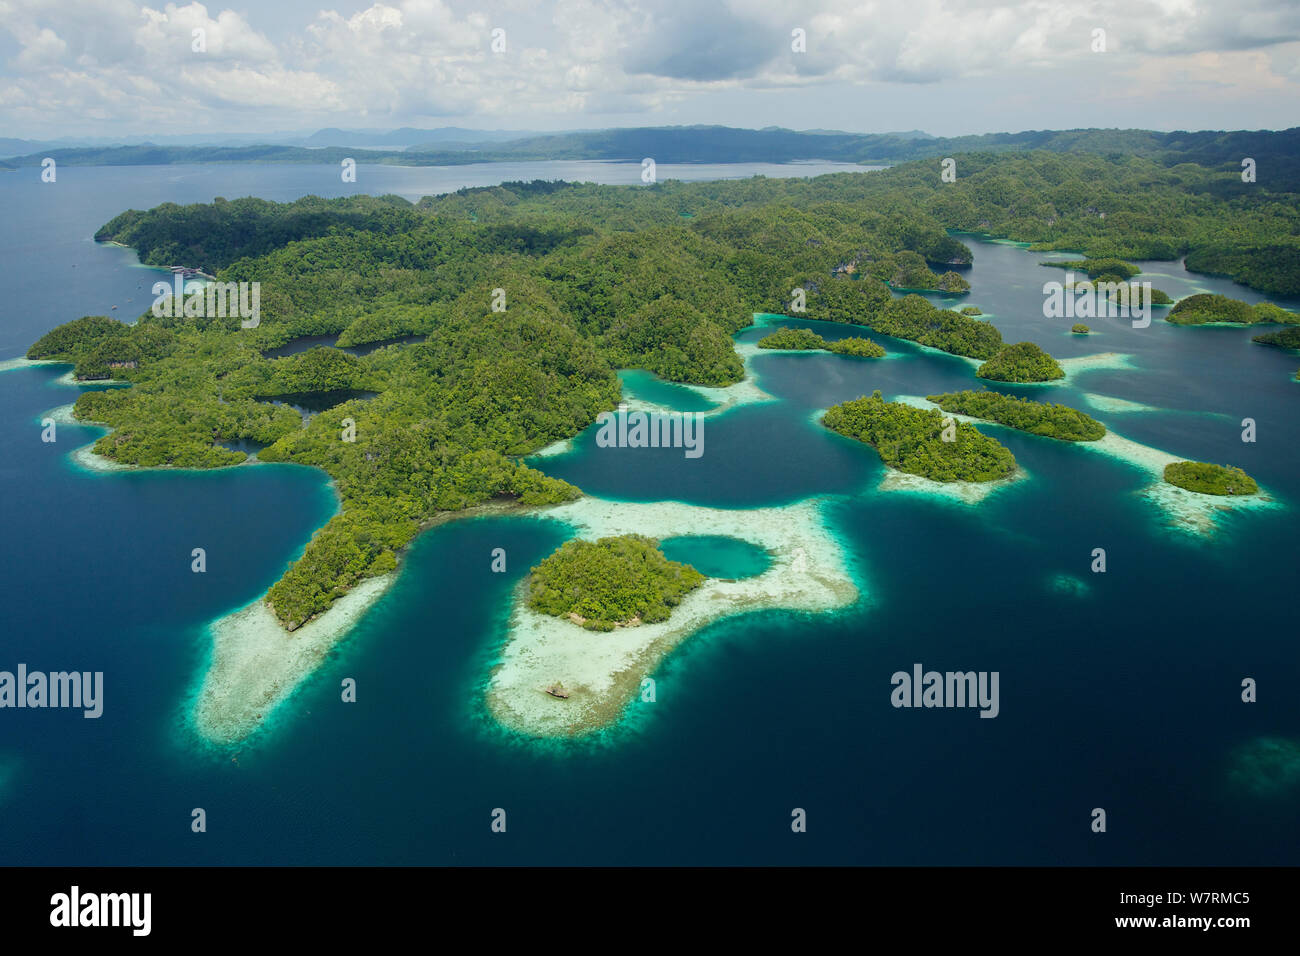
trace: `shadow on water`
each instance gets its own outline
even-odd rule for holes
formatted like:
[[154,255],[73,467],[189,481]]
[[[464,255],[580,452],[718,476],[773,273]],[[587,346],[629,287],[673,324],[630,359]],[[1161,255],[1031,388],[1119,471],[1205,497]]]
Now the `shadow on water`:
[[336,390],[287,393],[272,397],[264,396],[255,396],[255,400],[277,406],[286,406],[292,408],[301,414],[305,423],[310,421],[315,415],[348,401],[355,400],[368,400],[377,396],[377,392],[349,389],[336,389]]
[[406,335],[364,344],[348,346],[339,346],[335,344],[338,336],[334,334],[298,337],[278,347],[263,351],[263,357],[269,359],[282,358],[301,353],[320,346],[335,348],[355,357],[362,357],[387,346],[418,343],[424,341],[425,335]]

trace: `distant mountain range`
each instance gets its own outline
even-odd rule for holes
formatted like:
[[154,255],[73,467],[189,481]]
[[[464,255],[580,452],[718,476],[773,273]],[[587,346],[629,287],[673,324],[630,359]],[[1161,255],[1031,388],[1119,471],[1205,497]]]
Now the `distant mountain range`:
[[405,148],[418,145],[434,145],[500,143],[536,135],[530,131],[492,130],[476,130],[457,127],[446,127],[434,129],[422,129],[403,127],[395,130],[343,130],[335,128],[322,129],[298,141],[285,141],[284,145],[319,146],[360,146]]
[[[484,144],[562,136],[579,136],[618,131],[610,130],[571,130],[551,133],[523,130],[479,130],[460,127],[443,127],[431,129],[403,127],[396,129],[351,129],[325,128],[311,133],[291,132],[252,135],[245,133],[217,133],[118,137],[63,137],[45,140],[0,137],[0,158],[21,157],[39,151],[48,154],[51,150],[127,147],[181,146],[223,148],[252,146],[339,147],[378,149],[439,148],[455,151],[479,149]],[[931,135],[919,130],[882,134],[903,139],[934,139]],[[854,136],[841,130],[814,129],[800,132],[809,136]],[[745,132],[776,133],[794,132],[777,127],[768,127],[762,130]]]
[[426,129],[403,127],[398,129],[349,129],[325,128],[312,133],[286,132],[266,134],[220,133],[119,137],[63,137],[51,140],[38,140],[0,137],[0,157],[24,156],[32,152],[60,149],[154,146],[232,147],[259,145],[297,146],[302,147],[337,146],[406,148],[415,145],[462,145],[468,147],[483,143],[497,143],[537,135],[533,130],[479,130],[457,127]]
[[[1192,162],[1203,166],[1238,168],[1245,157],[1255,159],[1261,186],[1300,191],[1300,128],[1278,131],[1157,132],[1144,130],[1095,129],[1030,131],[941,138],[918,132],[859,134],[828,130],[797,131],[779,128],[755,130],[716,126],[685,126],[605,129],[546,134],[502,130],[480,131],[451,127],[434,130],[320,130],[298,143],[198,145],[137,144],[75,147],[48,144],[9,159],[3,166],[37,166],[46,155],[70,165],[158,165],[221,162],[337,163],[348,157],[358,162],[406,165],[457,165],[495,161],[602,160],[639,162],[647,156],[659,163],[782,163],[799,160],[831,160],[867,164],[886,164],[969,152],[1037,150],[1143,156],[1167,163]],[[30,146],[30,141],[0,139],[0,149],[20,143]],[[366,140],[371,149],[352,145]]]

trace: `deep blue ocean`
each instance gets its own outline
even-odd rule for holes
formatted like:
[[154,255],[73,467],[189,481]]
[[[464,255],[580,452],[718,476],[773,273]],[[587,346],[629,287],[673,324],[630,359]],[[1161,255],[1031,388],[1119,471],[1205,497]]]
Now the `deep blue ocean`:
[[[0,710],[0,864],[1300,864],[1300,663],[1290,598],[1300,526],[1299,356],[1250,343],[1260,329],[1190,328],[1089,319],[1096,335],[1070,336],[1071,320],[1043,318],[1041,284],[1062,275],[1022,248],[964,237],[974,250],[970,296],[1012,341],[1033,340],[1060,358],[1110,351],[1131,355],[1133,368],[1087,371],[1066,384],[1018,392],[1084,409],[1123,435],[1186,458],[1243,466],[1283,507],[1227,516],[1209,539],[1175,531],[1140,493],[1147,476],[1115,458],[1004,429],[993,430],[1031,476],[975,507],[875,489],[883,470],[876,455],[814,425],[812,411],[879,389],[888,397],[979,387],[968,362],[873,334],[895,357],[875,362],[825,354],[758,356],[758,383],[778,400],[709,418],[702,458],[648,449],[595,449],[594,428],[541,467],[598,495],[749,508],[827,495],[831,521],[861,576],[862,604],[830,616],[767,612],[724,620],[685,641],[657,675],[657,699],[596,740],[544,744],[500,732],[483,711],[482,687],[502,641],[511,588],[568,535],[555,521],[513,517],[450,522],[416,539],[396,584],[262,734],[233,752],[204,747],[184,723],[208,653],[207,623],[260,597],[336,507],[326,477],[306,467],[267,465],[208,473],[88,473],[68,458],[100,430],[59,425],[57,443],[42,443],[40,419],[78,394],[53,366],[0,372],[1,669],[104,671],[105,713],[96,721],[67,710]],[[251,194],[278,200],[356,191],[418,195],[526,177],[639,181],[639,165],[557,163],[439,169],[362,168],[356,187],[339,183],[335,167],[220,166],[60,169],[57,184],[40,184],[36,169],[0,174],[5,223],[0,251],[0,360],[17,357],[48,328],[85,314],[139,315],[155,277],[129,250],[93,244],[93,230],[123,209]],[[912,668],[1000,672],[1000,716],[989,720],[968,709],[894,709],[890,674]],[[1206,289],[1258,302],[1255,292],[1159,261],[1142,277],[1175,297]],[[1139,402],[1154,410],[1107,413],[1087,405],[1083,391]],[[358,703],[339,701],[342,678],[357,679]],[[193,547],[207,549],[207,574],[190,573]],[[490,573],[492,549],[507,549],[508,573]],[[1089,572],[1094,547],[1107,549],[1107,574]],[[1258,703],[1241,702],[1241,681],[1258,681]],[[790,832],[794,807],[807,810],[807,833]],[[194,807],[207,811],[207,833],[190,832]],[[491,833],[491,812],[507,810],[507,833]],[[1258,441],[1240,441],[1244,417],[1256,419]],[[848,328],[791,320],[835,338]],[[1096,807],[1107,811],[1106,833],[1090,830]],[[777,168],[721,167],[730,176]]]

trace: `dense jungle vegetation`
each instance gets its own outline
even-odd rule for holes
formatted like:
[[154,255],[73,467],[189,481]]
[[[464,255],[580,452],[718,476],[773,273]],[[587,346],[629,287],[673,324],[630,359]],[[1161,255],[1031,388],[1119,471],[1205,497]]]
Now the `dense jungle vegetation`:
[[[897,470],[944,482],[954,481],[985,482],[1007,477],[1015,471],[1016,463],[1011,452],[994,439],[983,434],[970,424],[957,422],[935,409],[919,409],[906,404],[885,402],[877,390],[872,396],[842,403],[827,410],[821,424],[839,433],[872,446],[886,465]],[[946,429],[952,440],[944,439]]]
[[[744,375],[730,338],[760,311],[866,326],[875,331],[1007,367],[1009,375],[1054,363],[1050,356],[1007,351],[995,325],[889,289],[899,279],[960,291],[958,270],[972,261],[962,230],[1081,251],[1090,259],[1179,258],[1273,292],[1300,293],[1300,206],[1293,195],[1246,187],[1232,170],[1137,156],[1039,153],[957,154],[957,181],[942,183],[938,160],[921,159],[882,171],[785,180],[767,179],[615,187],[539,181],[464,190],[411,203],[397,197],[307,198],[285,205],[247,198],[125,212],[104,225],[96,237],[131,245],[148,264],[199,267],[224,281],[260,283],[260,322],[243,329],[238,316],[142,317],[133,326],[98,316],[69,321],[34,344],[28,356],[70,362],[81,379],[124,379],[131,387],[83,393],[74,414],[112,428],[94,447],[100,455],[138,465],[209,468],[245,460],[220,443],[244,438],[267,444],[259,459],[321,467],[335,481],[343,506],[267,596],[284,625],[297,628],[362,578],[389,571],[420,526],[446,513],[501,498],[536,504],[572,499],[578,490],[521,463],[523,455],[575,434],[619,402],[618,367],[644,368],[673,381],[726,386]],[[965,425],[956,444],[928,440],[931,412],[882,410],[866,400],[829,418],[877,445],[886,461],[948,480],[999,477],[1015,466],[1009,451]],[[300,337],[328,335],[342,346],[420,335],[422,342],[386,346],[358,358],[327,347],[275,359],[262,354]],[[311,393],[340,395],[373,394],[349,399],[309,418],[267,399]]]
[[812,330],[796,328],[782,328],[762,338],[756,345],[763,349],[804,350],[824,350],[839,354],[861,357],[879,358],[885,355],[886,351],[870,339],[852,336],[829,342]]
[[530,606],[547,614],[572,618],[589,630],[608,631],[621,626],[664,621],[683,597],[706,580],[705,576],[687,564],[668,560],[658,548],[658,541],[638,535],[626,535],[590,541],[577,539],[567,542],[531,570],[527,585]]
[[1044,403],[1005,395],[997,392],[969,390],[928,396],[928,400],[938,405],[946,411],[995,422],[1033,434],[1065,441],[1095,441],[1107,434],[1104,425],[1086,414],[1064,405]]
[[1167,465],[1163,473],[1164,480],[1173,485],[1195,492],[1224,496],[1250,495],[1258,492],[1257,482],[1239,468],[1208,463],[1183,461]]

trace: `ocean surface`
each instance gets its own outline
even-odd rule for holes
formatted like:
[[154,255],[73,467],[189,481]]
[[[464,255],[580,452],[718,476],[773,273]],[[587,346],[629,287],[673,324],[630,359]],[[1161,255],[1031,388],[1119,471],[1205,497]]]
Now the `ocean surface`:
[[[1149,479],[1132,465],[1082,448],[994,428],[1030,476],[974,507],[922,494],[876,491],[883,469],[874,453],[814,425],[815,410],[879,389],[888,397],[979,387],[969,362],[872,334],[892,355],[876,361],[822,354],[757,356],[758,384],[776,399],[706,419],[704,456],[688,460],[677,450],[596,448],[593,428],[539,466],[600,496],[736,507],[779,505],[819,495],[855,567],[864,601],[837,614],[756,613],[720,621],[687,640],[658,672],[656,702],[633,704],[625,721],[594,740],[540,743],[501,732],[483,710],[482,687],[501,646],[512,587],[568,536],[556,521],[512,517],[450,522],[416,539],[395,585],[260,735],[235,751],[210,749],[185,724],[209,651],[207,623],[260,597],[336,507],[326,477],[306,467],[267,465],[206,473],[87,473],[68,457],[100,430],[60,424],[54,444],[41,442],[41,418],[79,394],[53,366],[0,372],[0,578],[5,582],[0,669],[104,671],[104,716],[92,721],[71,710],[0,710],[0,864],[845,864],[1300,864],[1300,667],[1290,595],[1300,526],[1299,357],[1249,342],[1261,329],[1193,328],[1087,319],[1097,334],[1072,337],[1069,319],[1044,319],[1042,283],[1063,277],[1021,247],[963,237],[974,250],[970,296],[1012,341],[1033,340],[1061,359],[1107,351],[1130,355],[1130,367],[1084,371],[1060,386],[1006,389],[1079,407],[1124,436],[1183,457],[1240,465],[1282,505],[1224,516],[1209,538],[1180,531],[1141,493]],[[36,170],[0,174],[6,221],[0,253],[0,360],[15,357],[50,327],[84,314],[138,315],[154,277],[128,250],[93,244],[92,231],[123,208],[253,194],[277,200],[356,189],[409,196],[522,177],[639,182],[639,165],[551,163],[441,169],[361,168],[357,187],[344,187],[333,167],[221,166],[60,169],[57,184],[38,184]],[[1000,672],[1000,716],[982,720],[975,709],[894,709],[890,675],[923,668]],[[1175,297],[1207,289],[1258,302],[1258,293],[1159,261],[1142,277]],[[762,569],[760,557],[706,538],[672,546],[736,577]],[[639,397],[688,410],[703,408],[697,395],[631,371],[624,384]],[[825,172],[805,163],[794,167],[722,167],[727,175]],[[1099,411],[1085,393],[1141,403],[1141,410]],[[864,330],[794,320],[831,338]],[[357,703],[340,702],[340,681],[356,678]],[[1242,679],[1258,681],[1258,703],[1241,702]],[[1095,547],[1107,550],[1107,573],[1089,571]],[[190,572],[194,547],[206,549],[207,573]],[[507,572],[491,573],[492,549],[506,549]],[[807,811],[807,833],[791,832],[792,809]],[[491,832],[493,809],[507,811],[507,833]],[[207,832],[191,832],[192,809],[206,810]],[[1107,832],[1091,831],[1093,808],[1106,809]],[[1245,417],[1256,420],[1258,441],[1240,441]],[[660,180],[708,167],[659,168]]]

